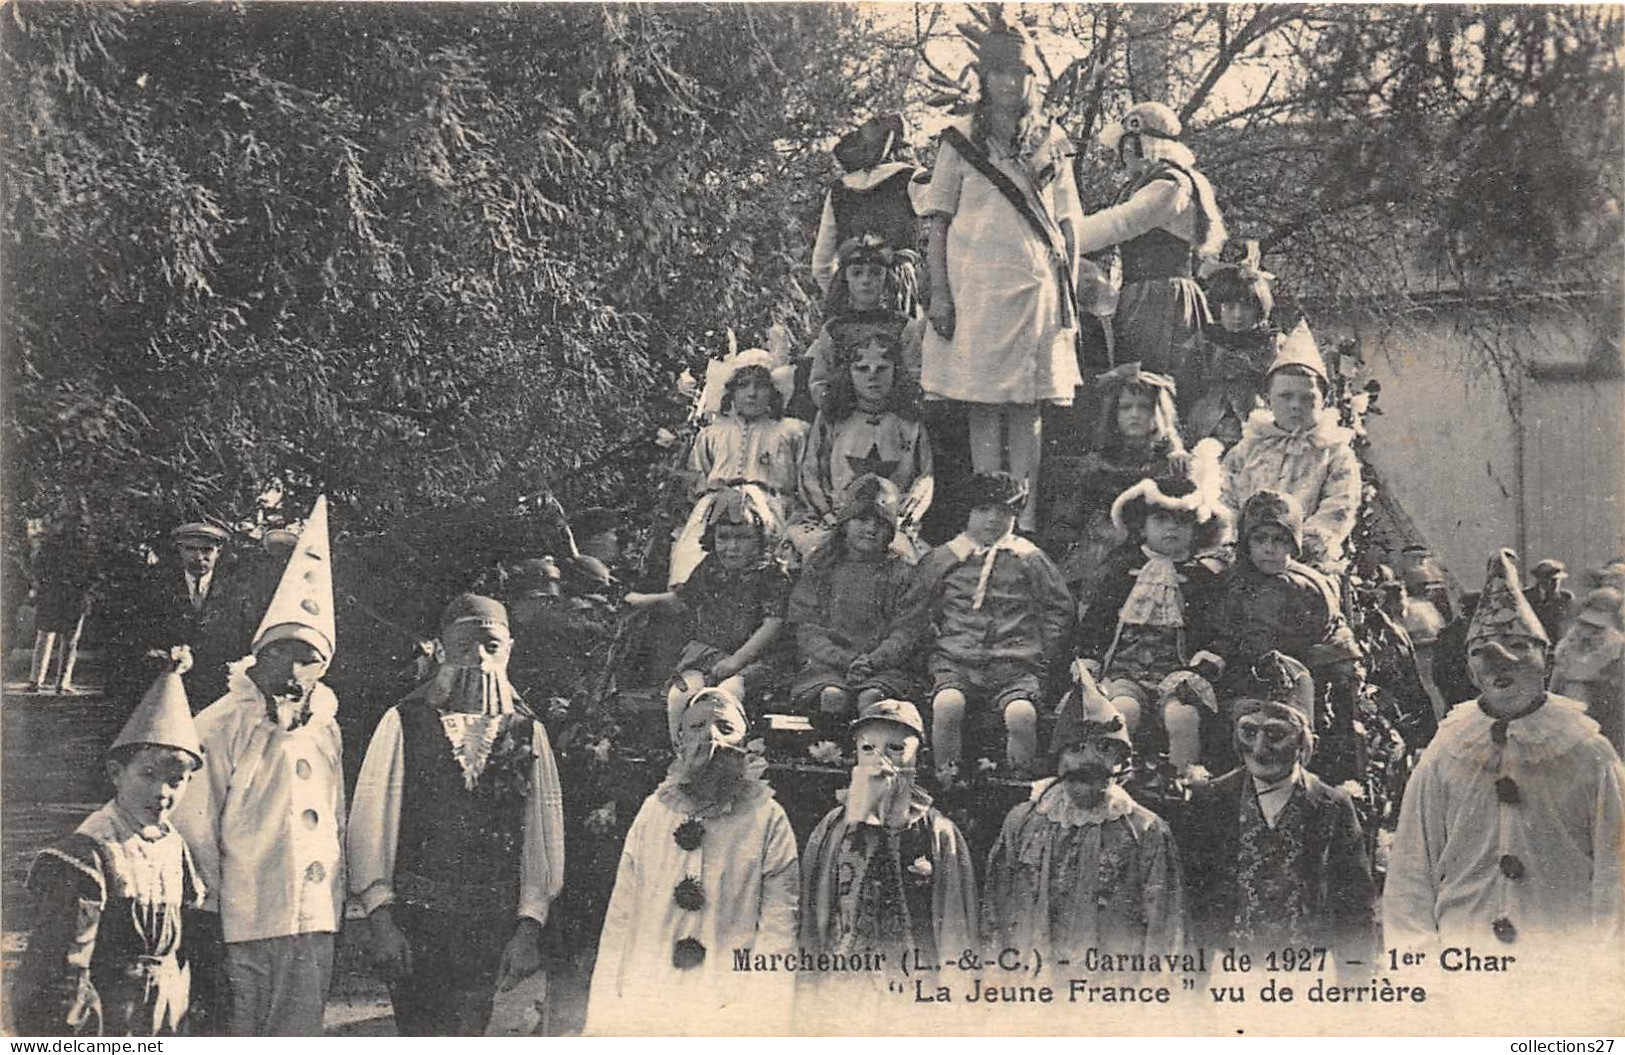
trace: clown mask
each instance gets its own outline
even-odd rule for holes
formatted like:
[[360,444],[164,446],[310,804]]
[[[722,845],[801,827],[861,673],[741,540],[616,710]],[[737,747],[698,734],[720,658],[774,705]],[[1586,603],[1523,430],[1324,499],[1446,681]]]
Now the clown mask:
[[514,692],[507,676],[507,667],[512,649],[512,639],[506,627],[472,620],[453,624],[443,630],[440,645],[441,664],[437,677],[450,709],[458,712],[494,715],[513,712]]
[[690,784],[743,773],[747,722],[742,705],[731,693],[718,689],[705,689],[695,694],[685,709],[674,748],[676,754],[674,769],[680,783]]
[[921,740],[913,730],[892,721],[868,721],[859,726],[854,735],[857,759],[845,801],[845,816],[848,823],[878,825],[900,829],[906,824],[916,773],[916,760]]
[[1057,774],[1067,795],[1080,805],[1095,806],[1102,802],[1118,770],[1125,759],[1126,752],[1121,742],[1096,736],[1062,749],[1058,756]]
[[1245,767],[1255,780],[1264,784],[1279,783],[1292,773],[1294,766],[1307,759],[1310,741],[1308,733],[1300,721],[1288,716],[1291,712],[1284,705],[1258,708],[1241,714],[1236,721],[1235,733],[1236,745]]
[[1496,717],[1515,717],[1526,712],[1545,695],[1545,646],[1533,638],[1510,634],[1490,634],[1468,641],[1468,663],[1470,676],[1480,691],[1479,703],[1484,710]]

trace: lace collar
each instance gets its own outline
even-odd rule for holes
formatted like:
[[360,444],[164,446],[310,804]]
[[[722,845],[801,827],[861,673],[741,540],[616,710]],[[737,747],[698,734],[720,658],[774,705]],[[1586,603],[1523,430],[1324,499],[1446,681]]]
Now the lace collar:
[[732,814],[742,807],[752,805],[774,796],[774,790],[761,779],[748,775],[741,779],[728,797],[718,802],[700,803],[689,794],[685,784],[678,783],[674,777],[668,776],[654,792],[656,799],[674,812],[696,818],[712,818]]
[[1434,742],[1445,756],[1462,758],[1486,770],[1499,771],[1502,754],[1509,765],[1536,764],[1558,756],[1599,733],[1599,725],[1585,714],[1585,705],[1581,702],[1547,692],[1545,704],[1536,711],[1508,722],[1505,748],[1495,745],[1491,729],[1497,722],[1472,700],[1456,705],[1440,723]]
[[1035,803],[1035,812],[1064,827],[1082,827],[1102,824],[1127,816],[1133,812],[1136,804],[1130,795],[1116,784],[1109,785],[1102,802],[1094,806],[1080,806],[1059,786],[1059,778],[1051,777],[1033,783],[1030,800]]

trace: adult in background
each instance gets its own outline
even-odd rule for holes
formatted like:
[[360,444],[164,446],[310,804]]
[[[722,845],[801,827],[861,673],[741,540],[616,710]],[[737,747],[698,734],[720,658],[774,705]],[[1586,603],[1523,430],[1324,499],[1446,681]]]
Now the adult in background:
[[[81,634],[91,602],[90,590],[95,578],[93,546],[83,507],[73,507],[58,525],[42,539],[34,567],[36,610],[36,631],[28,692],[52,691],[71,695],[80,691],[72,684]],[[57,671],[54,686],[50,674]]]
[[1612,587],[1602,587],[1587,595],[1568,631],[1556,647],[1550,688],[1552,692],[1583,702],[1590,717],[1597,722],[1617,753],[1625,750],[1625,596]]
[[1113,318],[1114,356],[1117,362],[1140,362],[1145,369],[1170,376],[1176,381],[1180,418],[1190,420],[1193,405],[1204,392],[1201,336],[1210,319],[1206,298],[1196,279],[1202,262],[1216,259],[1228,236],[1209,181],[1195,166],[1195,156],[1179,138],[1183,130],[1177,114],[1164,103],[1149,101],[1137,104],[1102,132],[1101,142],[1117,155],[1128,177],[1113,206],[1086,217],[1077,228],[1077,253],[1088,254],[1116,246],[1121,254],[1123,286]]
[[928,399],[967,403],[972,467],[977,475],[1006,470],[1030,489],[1019,523],[1028,532],[1036,527],[1042,404],[1070,405],[1082,380],[1077,361],[1077,312],[1074,287],[1075,229],[1082,219],[1072,167],[1073,145],[1041,112],[1036,76],[1041,67],[1035,47],[1019,25],[1000,23],[970,40],[980,92],[974,113],[945,128],[932,180],[917,206],[927,225],[931,299],[922,354],[922,387]]
[[1563,562],[1553,559],[1540,560],[1530,571],[1531,585],[1524,593],[1551,641],[1560,641],[1569,628],[1575,595],[1563,585],[1569,575]]
[[249,650],[250,614],[243,609],[247,593],[233,589],[224,557],[230,535],[222,528],[202,521],[182,524],[170,532],[171,551],[154,569],[144,588],[142,642],[145,649],[165,652],[177,645],[189,645],[197,661],[185,679],[189,700],[199,707],[220,697],[227,690],[226,664],[243,656]]

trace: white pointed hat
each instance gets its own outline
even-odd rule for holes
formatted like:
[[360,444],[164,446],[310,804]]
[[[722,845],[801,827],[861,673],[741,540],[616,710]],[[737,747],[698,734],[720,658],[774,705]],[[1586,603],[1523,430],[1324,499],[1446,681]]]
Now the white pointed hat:
[[1266,373],[1266,377],[1286,367],[1300,367],[1308,370],[1321,379],[1322,383],[1329,383],[1329,375],[1318,346],[1306,320],[1301,320],[1289,335],[1281,339],[1274,359]]
[[181,676],[192,666],[192,656],[186,646],[180,646],[173,650],[166,670],[159,674],[129,717],[118,736],[109,747],[109,751],[132,744],[148,744],[179,749],[190,753],[201,766],[203,753]]
[[281,578],[275,593],[254,637],[252,647],[255,652],[275,640],[302,640],[319,649],[326,658],[332,659],[336,642],[327,506],[324,495],[318,497]]

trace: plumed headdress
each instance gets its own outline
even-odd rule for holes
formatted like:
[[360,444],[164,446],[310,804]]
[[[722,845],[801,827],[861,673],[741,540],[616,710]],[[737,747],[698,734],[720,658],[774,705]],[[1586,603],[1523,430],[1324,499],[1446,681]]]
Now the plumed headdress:
[[1188,459],[1175,459],[1164,473],[1155,478],[1142,479],[1118,495],[1111,508],[1111,521],[1120,533],[1129,534],[1131,522],[1143,524],[1145,517],[1153,510],[1193,514],[1202,534],[1214,536],[1204,543],[1199,539],[1198,550],[1219,543],[1229,524],[1229,514],[1220,500],[1222,473],[1219,460],[1221,445],[1211,437],[1199,442]]

